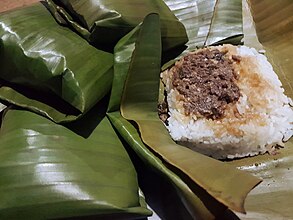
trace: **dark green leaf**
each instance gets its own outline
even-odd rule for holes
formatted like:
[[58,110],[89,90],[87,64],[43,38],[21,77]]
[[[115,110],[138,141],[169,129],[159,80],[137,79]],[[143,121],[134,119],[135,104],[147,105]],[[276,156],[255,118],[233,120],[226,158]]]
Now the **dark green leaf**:
[[67,21],[69,25],[87,39],[91,43],[99,48],[103,47],[112,48],[116,44],[119,39],[125,35],[141,22],[148,13],[159,13],[161,18],[162,41],[164,50],[168,50],[182,45],[186,43],[188,39],[187,38],[185,28],[178,20],[162,0],[119,0],[96,0],[92,1],[82,0],[77,1],[71,0],[53,1],[55,0],[46,0],[50,3],[54,16],[56,11]]
[[[9,97],[6,89],[4,94],[0,94],[6,101],[32,109],[48,116],[52,119],[57,121],[61,121],[60,112],[64,115],[71,115],[63,120],[71,120],[78,117],[87,111],[101,99],[110,89],[112,78],[113,55],[96,49],[88,44],[86,41],[67,28],[58,25],[45,6],[39,3],[33,6],[17,10],[0,15],[0,57],[1,61],[0,66],[0,78],[6,81],[1,84],[12,88],[9,92]],[[21,95],[26,97],[26,99],[20,99]]]
[[131,58],[135,47],[135,43],[137,39],[137,35],[140,29],[140,25],[135,28],[129,33],[120,40],[116,45],[114,49],[114,74],[111,93],[110,104],[109,102],[108,112],[111,112],[116,111],[120,109],[120,104],[125,81],[130,64]]
[[40,101],[26,96],[14,89],[10,87],[6,86],[1,86],[0,89],[0,99],[23,108],[28,109],[36,113],[40,114],[49,118],[55,121],[56,122],[62,122],[75,120],[76,118],[80,116],[80,113],[75,114],[77,115],[72,114],[68,114],[68,110],[67,108],[67,112],[64,112]]
[[138,188],[135,170],[129,157],[107,118],[98,117],[92,118],[84,118],[84,123],[97,125],[87,138],[78,135],[65,127],[55,124],[47,119],[30,112],[17,110],[8,110],[4,117],[0,134],[0,208],[0,219],[50,219],[74,217],[95,216],[99,218],[110,217],[115,218],[137,218],[151,214],[145,207],[141,207],[143,203],[138,195]]

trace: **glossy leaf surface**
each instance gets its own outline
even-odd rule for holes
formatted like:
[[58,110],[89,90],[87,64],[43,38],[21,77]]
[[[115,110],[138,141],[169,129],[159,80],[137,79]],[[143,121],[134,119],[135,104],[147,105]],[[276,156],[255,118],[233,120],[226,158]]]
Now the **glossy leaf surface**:
[[113,125],[118,131],[123,138],[135,152],[140,159],[149,167],[168,179],[179,191],[179,195],[186,206],[189,212],[192,216],[196,216],[202,219],[210,219],[213,215],[205,208],[203,203],[197,196],[188,186],[184,181],[164,165],[162,161],[149,150],[147,146],[144,145],[136,128],[129,122],[121,116],[120,111],[119,112],[122,93],[130,64],[131,59],[141,26],[139,25],[119,41],[115,47],[114,52],[114,76],[109,106],[107,115]]
[[[138,40],[132,59],[122,98],[121,108],[121,112],[124,117],[129,120],[134,120],[139,126],[142,140],[166,161],[177,168],[191,179],[196,184],[206,190],[209,194],[222,203],[235,210],[244,212],[244,200],[247,194],[255,185],[259,183],[259,179],[238,170],[226,164],[194,152],[173,142],[165,127],[158,117],[157,110],[157,102],[159,90],[160,58],[160,36],[158,36],[158,29],[159,25],[158,20],[154,14],[146,18],[144,25],[140,32]],[[153,39],[151,43],[149,39]]]
[[[112,78],[113,55],[96,49],[91,46],[83,39],[67,28],[60,26],[54,19],[44,5],[38,3],[35,5],[10,12],[3,13],[0,17],[0,57],[1,61],[0,66],[0,78],[10,83],[0,83],[13,88],[16,92],[39,102],[44,102],[52,107],[40,108],[40,105],[32,107],[42,112],[54,111],[64,105],[62,109],[64,114],[78,116],[86,112],[102,98],[110,89]],[[11,95],[5,99],[12,103],[17,104]],[[54,119],[55,115],[51,113],[51,118]],[[73,111],[66,111],[71,108]]]
[[[248,215],[238,214],[241,219],[289,219],[293,216],[292,209],[292,188],[291,184],[293,175],[292,150],[293,146],[292,140],[276,155],[265,155],[228,162],[230,166],[237,167],[263,179],[263,182],[248,195],[245,206]],[[254,25],[250,17],[250,11],[244,9],[247,7],[243,4],[244,41],[246,45],[266,50],[269,58],[283,83],[286,93],[292,98],[293,77],[292,70],[292,38],[292,1],[286,0],[282,2],[251,0],[250,4],[257,31],[254,30]],[[185,26],[189,37],[189,50],[203,45],[205,41],[209,44],[208,36],[213,36],[212,39],[225,39],[228,32],[220,31],[227,25],[235,30],[226,42],[234,38],[238,43],[239,25],[239,1],[229,1],[231,6],[225,5],[225,10],[215,8],[217,4],[228,2],[219,0],[204,1],[196,0],[165,0],[166,3]],[[107,114],[119,132],[145,162],[170,180],[176,187],[181,195],[182,200],[192,214],[200,218],[207,219],[214,216],[202,204],[198,199],[198,191],[194,191],[194,182],[187,182],[181,172],[170,165],[166,166],[166,157],[161,157],[162,153],[173,154],[173,158],[180,157],[175,149],[169,152],[171,143],[165,146],[156,148],[158,155],[149,149],[140,139],[139,133],[134,126],[124,119],[116,112]],[[135,47],[134,43],[137,29],[130,38],[125,37],[123,42],[117,47],[115,61],[119,65],[116,70],[121,73],[120,78],[114,79],[116,86],[112,86],[113,101],[108,111],[114,111],[118,109],[126,75],[122,75],[129,67],[129,60]],[[161,134],[165,129],[161,124],[157,126],[153,119],[156,115],[154,111],[147,115],[141,114],[135,117],[153,121],[145,129],[145,135],[149,138],[157,139],[154,145],[159,142],[157,134]],[[31,106],[32,111],[36,107],[36,112],[40,113],[41,105],[47,105],[41,102],[37,102],[10,88],[2,86],[0,90],[1,97],[12,92],[14,97],[19,97],[19,102]],[[90,36],[88,29],[83,27],[69,14],[61,8],[55,10],[60,22],[65,24],[64,15],[74,28],[82,33],[86,38]],[[185,161],[188,173],[197,165],[197,169],[202,169],[195,174],[196,179],[203,170],[207,174],[213,165],[206,166],[196,161]],[[42,113],[57,121],[63,120],[66,113],[51,108]],[[209,190],[221,187],[218,182],[227,181],[229,177],[224,177],[219,173],[215,183]],[[233,194],[233,190],[238,190],[243,181],[239,180],[225,185],[227,186],[239,183],[238,188],[230,188],[234,197],[240,194]],[[205,183],[210,184],[215,177],[210,174],[204,176]],[[124,48],[127,40],[133,42]],[[258,33],[258,37],[262,44],[257,41],[255,33]],[[220,21],[215,19],[218,12]],[[221,166],[224,164],[219,162],[216,166]],[[27,97],[29,103],[23,102]],[[73,114],[71,120],[77,118]],[[163,152],[164,148],[168,149],[168,152]],[[187,156],[182,153],[181,158]],[[123,53],[124,49],[128,52]],[[223,169],[225,174],[227,170]],[[210,29],[215,26],[214,30]],[[62,13],[63,17],[58,13]]]
[[187,42],[187,38],[185,28],[178,20],[162,0],[122,0],[118,1],[114,0],[95,0],[91,1],[83,0],[76,1],[72,0],[61,0],[63,1],[46,0],[52,5],[51,7],[56,8],[59,13],[67,20],[68,24],[94,45],[98,47],[106,47],[113,48],[119,39],[129,32],[136,26],[141,23],[146,15],[150,13],[159,13],[161,20],[162,41],[164,50],[167,50],[178,47]]
[[184,25],[188,34],[189,42],[187,43],[188,47],[188,51],[196,49],[196,48],[218,43],[223,42],[238,44],[240,43],[243,36],[242,27],[241,0],[164,0],[177,17]]
[[164,165],[162,161],[149,150],[147,146],[144,145],[136,128],[129,122],[121,116],[119,109],[120,107],[121,98],[131,59],[141,27],[141,25],[139,25],[119,41],[115,47],[114,54],[114,76],[110,101],[107,114],[112,124],[123,138],[147,166],[154,169],[169,180],[173,184],[174,184],[179,191],[179,195],[184,202],[189,212],[192,216],[196,216],[202,219],[210,219],[213,215],[207,209],[198,197],[188,186],[184,181]]
[[62,126],[56,124],[45,118],[30,112],[18,110],[8,110],[4,117],[0,134],[0,176],[0,219],[50,219],[74,217],[93,216],[101,218],[111,216],[115,219],[124,218],[135,218],[151,214],[145,207],[141,207],[135,170],[128,155],[119,139],[114,132],[108,119],[96,113],[94,118],[84,118],[81,124],[75,130],[87,129],[89,135],[85,137],[81,136]]
[[135,127],[128,121],[121,116],[119,112],[112,112],[107,114],[111,122],[121,135],[127,142],[132,148],[140,159],[149,167],[156,170],[159,174],[167,178],[176,188],[181,199],[188,211],[194,218],[205,219],[212,219],[216,216],[224,215],[223,214],[227,208],[217,202],[207,194],[204,190],[199,187],[196,188],[188,186],[188,184],[169,168],[164,164],[162,160],[153,153],[142,141],[139,133]]
[[114,75],[112,85],[111,95],[110,102],[108,108],[108,112],[118,111],[120,108],[122,93],[127,74],[129,68],[132,55],[133,52],[135,48],[135,43],[140,29],[140,25],[138,25],[138,26],[120,40],[116,45],[114,49]]
[[43,103],[44,102],[29,97],[22,94],[21,91],[18,91],[10,87],[2,85],[0,88],[0,99],[5,101],[11,104],[14,104],[20,107],[27,109],[36,113],[47,117],[55,121],[56,122],[62,122],[75,120],[76,118],[80,116],[79,112],[75,115],[73,114],[71,115],[65,112],[60,109],[57,109],[47,104]]

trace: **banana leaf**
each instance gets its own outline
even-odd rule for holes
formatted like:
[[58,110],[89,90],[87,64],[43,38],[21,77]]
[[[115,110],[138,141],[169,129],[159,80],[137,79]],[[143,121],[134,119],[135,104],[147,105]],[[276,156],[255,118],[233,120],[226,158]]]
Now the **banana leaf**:
[[[292,148],[292,138],[286,145],[285,149],[281,149],[279,154],[275,155],[265,155],[228,162],[229,165],[249,172],[265,180],[247,196],[246,205],[247,215],[238,214],[241,219],[288,219],[292,218],[293,214],[291,209],[292,205],[292,186],[290,185],[292,181]],[[285,89],[286,94],[292,98],[292,76],[291,72],[292,68],[292,22],[290,22],[292,18],[292,2],[288,0],[282,2],[268,1],[255,1],[251,0],[250,4],[257,31],[253,30],[253,24],[245,21],[250,20],[244,17],[244,39],[246,45],[256,47],[260,49],[264,47],[266,54],[272,62],[282,81]],[[209,5],[216,1],[184,1],[191,2],[190,9],[183,10],[183,1],[168,1],[178,3],[179,10],[172,9],[177,17],[182,11],[182,17],[186,14],[186,18],[192,25],[198,24],[204,32],[198,32],[198,28],[187,28],[188,33],[194,31],[195,36],[199,37],[201,33],[205,33],[201,42],[207,41],[207,35],[210,28],[213,15],[206,19],[203,12],[201,19],[209,24],[207,25],[197,23],[187,18],[190,14],[195,15],[191,11],[198,8],[199,5]],[[164,171],[161,174],[167,176],[182,193],[184,188],[188,192],[187,186],[191,189],[190,184],[185,183],[186,189],[183,184],[180,189],[180,183],[184,182],[187,178],[183,178],[182,173],[170,165],[158,154],[154,154],[158,164],[155,167],[155,162],[149,162],[149,164],[159,171],[162,167],[160,161],[168,168]],[[130,123],[124,120],[116,111],[114,117],[112,113],[107,113],[112,123],[121,129],[126,129],[123,134],[123,130],[119,132],[130,142],[136,142],[140,139],[134,137],[139,134]],[[151,154],[142,150],[145,145],[136,143],[138,154],[147,161],[152,159]],[[201,7],[200,11],[205,10],[213,10],[215,3],[212,7]],[[182,199],[186,206],[190,202],[183,195]],[[65,22],[64,18],[59,15],[58,19],[60,23]],[[110,110],[116,109],[119,104],[116,99],[114,108]],[[261,45],[257,40],[255,34],[257,32]],[[180,177],[178,181],[174,180],[175,176]],[[243,10],[248,15],[251,11]],[[119,95],[119,88],[115,93]],[[197,195],[193,198],[197,201]],[[66,114],[60,113],[61,117]],[[216,31],[211,31],[214,33],[220,33]],[[123,84],[123,78],[120,83]],[[172,172],[174,175],[172,181]],[[246,26],[250,26],[248,30]],[[196,163],[192,164],[192,168]],[[210,12],[205,15],[210,15]],[[181,20],[185,25],[187,24]],[[230,40],[228,36],[227,40]]]
[[0,102],[0,112],[2,112],[7,106]]
[[[31,90],[29,92],[27,88],[20,91],[16,90],[15,86],[11,87],[2,85],[0,88],[0,99],[5,101],[23,108],[45,116],[57,122],[71,121],[79,117],[81,113],[72,108],[62,101],[57,104],[50,105],[51,103],[47,104],[41,101],[46,100],[44,97],[47,94],[43,94],[40,100],[38,96],[33,96]],[[56,101],[56,97],[52,96],[46,96],[47,100],[52,100]]]
[[139,25],[135,28],[118,42],[114,49],[114,75],[110,100],[107,112],[107,115],[112,124],[123,138],[134,151],[136,154],[143,162],[148,167],[153,169],[159,173],[159,175],[163,176],[176,187],[179,192],[180,190],[179,197],[187,207],[189,213],[193,216],[199,217],[201,219],[210,219],[213,215],[207,210],[202,202],[192,191],[185,182],[173,172],[167,168],[159,158],[155,156],[141,140],[140,136],[136,128],[129,122],[122,117],[119,111],[122,93],[127,74],[130,64],[131,59],[135,46],[136,41],[142,25]]
[[[246,204],[247,215],[237,213],[241,219],[290,219],[293,215],[292,208],[292,200],[293,192],[291,188],[293,164],[292,153],[293,141],[292,139],[286,144],[285,149],[281,149],[277,155],[266,155],[225,162],[240,169],[250,172],[257,177],[262,178],[264,182],[252,191],[247,197]],[[250,11],[245,10],[246,5],[244,0],[244,28],[244,38],[246,46],[251,46],[260,49],[264,48],[268,57],[273,65],[283,83],[285,89],[285,93],[292,98],[292,89],[293,75],[291,72],[293,67],[291,59],[293,50],[292,45],[292,19],[292,1],[285,1],[281,4],[274,1],[251,1],[250,3],[255,24],[257,31],[254,30],[254,25],[249,18]],[[149,129],[156,133],[153,126]],[[158,129],[157,133],[163,131]],[[258,33],[258,39],[255,34]],[[132,94],[138,94],[132,91]],[[141,131],[142,135],[145,132]]]
[[139,197],[137,178],[135,169],[124,147],[115,133],[109,121],[100,110],[106,107],[97,106],[92,113],[77,124],[72,124],[65,127],[58,125],[43,117],[29,111],[8,109],[5,113],[0,134],[0,219],[60,219],[73,217],[77,219],[97,218],[102,219],[135,219],[148,216],[152,213],[146,209],[146,205],[142,197]]
[[114,74],[111,92],[111,95],[108,108],[108,112],[112,112],[120,110],[120,106],[123,88],[124,88],[124,84],[127,74],[130,64],[132,54],[135,48],[135,43],[137,39],[137,36],[140,30],[140,25],[136,27],[130,32],[122,38],[119,41],[115,46],[114,49]]
[[217,44],[226,43],[240,44],[243,37],[242,24],[242,0],[169,0],[164,0],[171,10],[184,25],[186,29],[189,40],[187,44],[188,46],[187,51],[193,50],[200,47]]
[[[122,115],[127,119],[136,121],[140,128],[142,139],[152,150],[160,155],[164,161],[174,166],[187,175],[194,189],[195,188],[202,187],[208,194],[216,199],[221,203],[235,210],[244,212],[243,202],[246,195],[260,180],[244,172],[242,172],[228,165],[202,155],[177,145],[172,141],[163,124],[159,119],[157,113],[157,108],[158,88],[160,68],[160,37],[159,20],[156,14],[152,14],[146,18],[139,33],[129,70],[129,74],[127,78],[122,99],[121,108]],[[121,129],[126,126],[121,126],[118,130],[122,132]],[[126,51],[126,56],[129,56],[129,51]],[[118,74],[121,80],[120,74],[124,73],[120,71]],[[113,83],[113,88],[117,85]],[[198,206],[195,203],[191,205]],[[203,216],[209,216],[204,213]],[[192,197],[189,192],[188,196]],[[207,211],[205,210],[200,214],[199,215]],[[204,174],[201,170],[205,170]],[[199,198],[193,197],[195,200]],[[120,68],[119,70],[126,70]]]
[[[265,155],[233,161],[230,164],[247,171],[263,179],[263,183],[261,184],[248,195],[246,202],[246,206],[248,213],[246,216],[238,214],[241,219],[292,219],[293,215],[293,199],[293,139],[291,138],[285,145],[284,149],[280,149],[276,155]],[[293,76],[292,72],[293,66],[293,27],[292,18],[293,2],[289,0],[285,1],[276,1],[268,0],[264,1],[250,0],[248,2],[250,7],[245,7],[244,10],[248,18],[244,19],[254,18],[251,26],[244,26],[245,33],[248,33],[247,41],[243,42],[249,46],[253,46],[259,49],[263,48],[266,52],[265,54],[273,65],[274,69],[282,82],[286,93],[292,100],[293,96]],[[258,35],[253,35],[254,32]]]
[[252,47],[259,51],[261,51],[263,50],[263,46],[262,45],[259,41],[256,33],[255,26],[253,19],[247,0],[242,0],[242,4],[243,26],[243,31],[244,35],[243,40],[245,45],[249,47]]
[[227,42],[231,44],[240,44],[243,37],[242,18],[242,0],[218,0],[216,3],[208,36],[206,40],[205,45],[209,45],[222,44]]
[[0,102],[0,128],[1,130],[2,116],[2,115],[7,106]]
[[136,128],[129,122],[122,117],[119,111],[120,107],[121,97],[128,70],[133,52],[135,48],[135,44],[142,25],[139,25],[135,28],[118,42],[114,49],[114,76],[110,100],[107,115],[113,125],[124,139],[132,148],[139,158],[149,167],[157,171],[160,175],[164,176],[180,191],[179,196],[187,207],[189,213],[193,216],[202,219],[209,219],[213,216],[198,197],[194,193],[183,180],[165,166],[161,160],[157,157],[144,145]]
[[35,5],[10,12],[6,12],[0,15],[0,82],[1,86],[0,98],[8,102],[30,109],[46,116],[57,122],[76,119],[86,112],[100,100],[110,89],[113,76],[112,70],[113,62],[113,55],[96,49],[91,46],[83,39],[67,28],[61,26],[57,23],[43,4],[37,3]]
[[123,118],[119,112],[111,112],[107,113],[108,117],[113,125],[119,132],[120,134],[125,140],[132,148],[140,159],[150,168],[154,169],[158,174],[166,178],[170,182],[174,185],[176,191],[181,201],[184,205],[187,210],[193,218],[200,219],[213,219],[216,217],[220,219],[224,217],[229,214],[235,217],[235,215],[231,214],[224,205],[221,204],[205,192],[202,188],[189,186],[187,183],[185,183],[183,178],[179,176],[168,167],[165,162],[160,159],[141,141],[140,135],[136,128],[129,122]]
[[[91,1],[83,0],[76,1],[72,0],[45,0],[49,3],[52,13],[55,17],[57,12],[58,13],[57,17],[62,17],[73,29],[79,33],[92,44],[99,48],[112,48],[118,41],[118,40],[129,32],[142,21],[145,16],[150,13],[159,13],[161,18],[162,41],[164,50],[169,50],[185,44],[188,40],[184,26],[178,20],[166,5],[163,0],[122,0],[118,1],[114,0],[95,0]],[[62,20],[60,23],[64,23]]]

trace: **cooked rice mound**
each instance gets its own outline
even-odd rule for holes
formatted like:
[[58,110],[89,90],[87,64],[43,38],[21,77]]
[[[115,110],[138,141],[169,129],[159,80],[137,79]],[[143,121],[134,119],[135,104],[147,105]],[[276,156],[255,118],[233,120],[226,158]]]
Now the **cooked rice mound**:
[[[210,111],[200,111],[200,108],[194,110],[189,106],[197,106],[189,103],[190,98],[186,96],[175,85],[174,81],[178,70],[183,64],[183,58],[177,62],[173,67],[161,73],[161,77],[164,84],[167,96],[168,112],[167,127],[173,139],[180,144],[207,155],[219,159],[229,159],[274,152],[277,146],[284,146],[284,142],[288,140],[293,134],[293,117],[292,100],[285,95],[282,85],[269,62],[264,55],[260,54],[254,49],[243,46],[222,45],[224,46],[211,47],[193,52],[195,54],[207,50],[211,51],[217,50],[223,53],[225,57],[232,66],[235,75],[235,79],[230,79],[231,83],[235,83],[239,89],[239,96],[235,95],[234,98],[224,98],[225,102],[221,101],[222,105],[222,112],[218,111],[214,106]],[[206,98],[206,102],[211,102],[210,98]],[[200,95],[192,101],[199,99]],[[232,90],[237,92],[237,87]]]

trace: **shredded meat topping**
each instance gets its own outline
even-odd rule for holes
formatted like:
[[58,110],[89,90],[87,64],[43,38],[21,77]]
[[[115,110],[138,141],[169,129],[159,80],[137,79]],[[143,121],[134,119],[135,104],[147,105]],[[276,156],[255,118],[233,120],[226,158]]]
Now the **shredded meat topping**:
[[160,118],[164,123],[168,124],[167,120],[169,116],[168,113],[169,109],[168,111],[168,105],[166,99],[162,102],[163,103],[158,104],[158,113]]
[[237,56],[233,56],[231,60],[227,57],[225,52],[221,52],[217,49],[212,50],[206,49],[196,53],[192,53],[184,57],[181,64],[175,66],[176,70],[173,73],[173,85],[184,98],[184,103],[183,105],[186,115],[194,114],[195,115],[200,115],[212,119],[218,119],[223,117],[227,104],[236,102],[240,97],[240,93],[239,88],[236,84],[237,75],[233,68],[233,62],[240,62],[241,58]]

